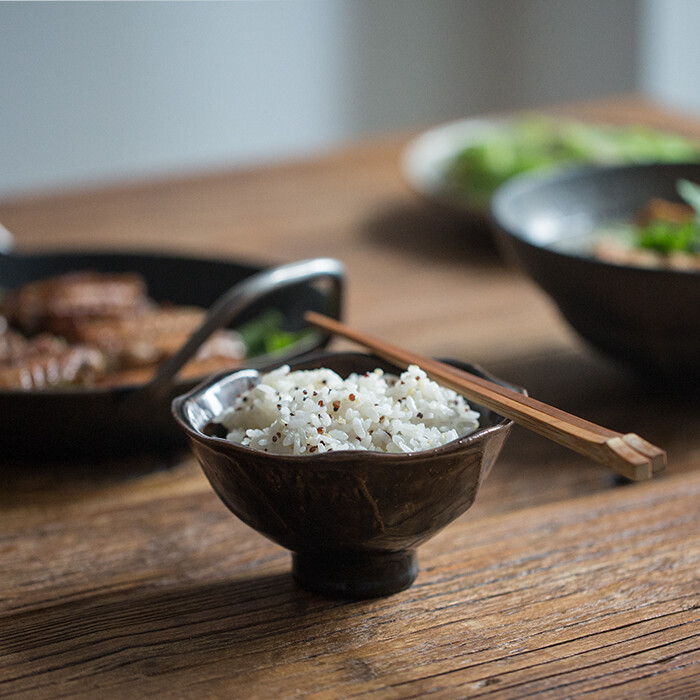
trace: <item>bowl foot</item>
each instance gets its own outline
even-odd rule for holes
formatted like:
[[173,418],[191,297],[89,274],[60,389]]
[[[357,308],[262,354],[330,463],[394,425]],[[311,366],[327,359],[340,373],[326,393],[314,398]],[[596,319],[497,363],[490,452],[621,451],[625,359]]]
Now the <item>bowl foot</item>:
[[369,552],[342,552],[292,553],[292,572],[297,583],[303,588],[325,596],[355,599],[378,597],[392,594],[410,587],[417,575],[418,570],[416,554],[413,549],[396,552],[375,553]]

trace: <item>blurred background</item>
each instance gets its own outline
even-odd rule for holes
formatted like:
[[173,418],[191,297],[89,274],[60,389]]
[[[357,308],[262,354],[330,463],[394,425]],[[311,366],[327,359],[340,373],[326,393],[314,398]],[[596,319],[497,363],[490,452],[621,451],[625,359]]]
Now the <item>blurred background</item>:
[[0,17],[0,199],[6,200],[38,192],[94,187],[136,179],[189,174],[307,156],[347,143],[396,130],[419,130],[439,122],[480,113],[617,94],[640,94],[689,113],[700,112],[700,54],[696,30],[700,23],[699,0],[353,0],[263,2],[1,3]]

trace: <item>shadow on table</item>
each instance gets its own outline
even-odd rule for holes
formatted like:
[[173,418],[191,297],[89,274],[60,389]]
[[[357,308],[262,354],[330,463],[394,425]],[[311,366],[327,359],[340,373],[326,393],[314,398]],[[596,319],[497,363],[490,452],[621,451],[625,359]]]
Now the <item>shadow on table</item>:
[[[618,365],[581,346],[571,350],[555,349],[547,356],[522,356],[487,364],[490,371],[506,380],[526,387],[533,397],[603,426],[623,433],[634,432],[666,451],[668,456],[668,474],[684,473],[698,468],[697,456],[700,452],[700,406],[695,389],[671,389],[666,385],[648,384]],[[474,507],[465,517],[477,518],[598,493],[631,484],[611,470],[520,426],[515,425],[498,460],[480,492]],[[663,479],[667,474],[661,474],[654,479]]]
[[0,473],[3,487],[0,491],[0,508],[20,506],[29,504],[36,505],[43,503],[66,503],[94,493],[98,490],[153,476],[172,474],[176,470],[181,471],[183,463],[188,461],[191,453],[184,451],[167,455],[146,454],[120,458],[106,458],[99,460],[54,461],[7,459],[0,461]]
[[[599,355],[582,344],[571,350],[554,350],[548,355],[524,356],[489,364],[489,369],[498,376],[527,388],[531,396],[595,423],[622,433],[634,432],[668,452],[668,472],[675,473],[693,468],[692,457],[700,447],[700,403],[697,399],[697,387],[647,382],[620,365]],[[548,478],[552,478],[557,465],[567,472],[571,493],[563,495],[575,495],[584,481],[598,481],[603,485],[610,481],[611,472],[599,465],[522,428],[516,428],[506,446],[502,462],[512,462],[531,475],[548,473]],[[544,494],[549,486],[543,483]]]
[[[346,638],[355,627],[359,643],[366,625],[359,624],[370,603],[329,600],[313,596],[295,587],[291,572],[190,586],[166,586],[153,590],[137,588],[83,598],[73,601],[51,603],[34,610],[6,615],[3,624],[5,691],[22,691],[31,673],[31,689],[60,686],[68,692],[91,687],[92,680],[99,675],[99,685],[115,687],[124,682],[191,670],[191,681],[200,678],[201,668],[206,667],[208,677],[233,678],[245,676],[250,680],[278,665],[310,657],[314,648],[319,653],[327,645]],[[358,626],[348,624],[347,617],[358,617]]]
[[484,265],[503,265],[488,225],[484,220],[473,220],[430,203],[418,201],[410,204],[403,202],[385,208],[363,224],[362,236],[369,245],[395,249],[410,257],[452,261],[457,257]]
[[700,421],[700,403],[697,399],[698,386],[649,381],[636,375],[620,364],[604,357],[581,342],[572,348],[553,348],[551,352],[528,355],[490,362],[488,366],[490,371],[506,380],[525,387],[536,398],[622,433],[644,428],[660,438]]

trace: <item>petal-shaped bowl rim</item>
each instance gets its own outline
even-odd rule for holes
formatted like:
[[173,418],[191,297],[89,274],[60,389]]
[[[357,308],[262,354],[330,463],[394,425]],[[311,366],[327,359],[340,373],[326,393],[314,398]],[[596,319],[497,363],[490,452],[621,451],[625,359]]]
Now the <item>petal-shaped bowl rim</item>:
[[[216,451],[223,449],[238,451],[266,461],[288,461],[298,467],[313,469],[331,468],[338,463],[344,462],[345,469],[369,461],[380,460],[386,467],[393,463],[398,469],[407,462],[422,461],[466,447],[510,427],[513,421],[494,412],[495,424],[484,427],[479,427],[475,431],[440,446],[427,450],[405,453],[391,453],[363,450],[340,450],[309,455],[295,455],[268,453],[218,437],[207,435],[192,426],[186,414],[187,403],[222,382],[233,381],[246,376],[253,379],[266,371],[272,370],[275,366],[269,366],[263,369],[245,368],[232,372],[223,372],[208,379],[184,394],[175,398],[172,403],[172,414],[188,437]],[[381,364],[392,365],[369,353],[337,352],[331,351],[294,359],[293,365],[337,356],[372,358]],[[485,378],[526,395],[526,390],[497,378],[479,366],[461,361],[442,359],[446,362],[454,362],[465,369],[474,371]],[[487,409],[470,402],[470,406],[484,413]]]

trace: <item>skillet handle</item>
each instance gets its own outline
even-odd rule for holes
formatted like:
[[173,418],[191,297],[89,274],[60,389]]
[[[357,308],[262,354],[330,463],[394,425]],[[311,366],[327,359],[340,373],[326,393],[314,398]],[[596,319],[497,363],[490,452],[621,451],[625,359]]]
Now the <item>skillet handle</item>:
[[178,372],[192,357],[213,332],[227,325],[253,304],[267,296],[282,289],[303,283],[326,278],[331,282],[332,288],[329,296],[330,304],[329,314],[336,317],[340,316],[344,267],[342,263],[332,258],[314,258],[263,270],[239,282],[217,299],[208,311],[205,319],[180,349],[172,356],[162,363],[153,379],[140,389],[124,398],[124,403],[149,402],[159,398],[170,389]]

